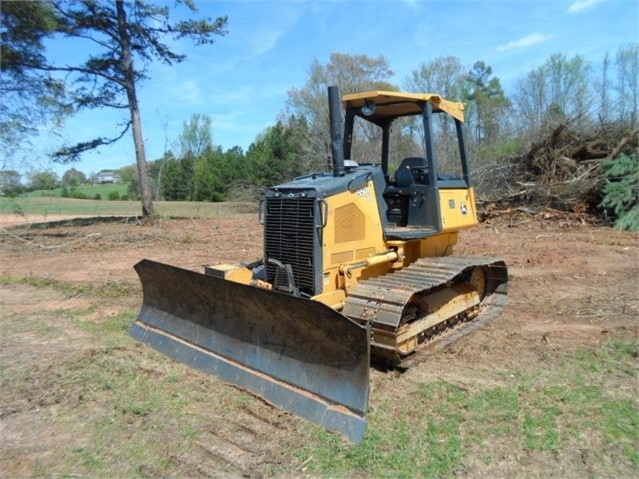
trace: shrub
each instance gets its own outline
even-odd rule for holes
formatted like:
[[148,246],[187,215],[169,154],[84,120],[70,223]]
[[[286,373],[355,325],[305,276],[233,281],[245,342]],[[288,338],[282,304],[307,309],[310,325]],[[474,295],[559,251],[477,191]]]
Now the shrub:
[[608,181],[604,189],[604,197],[600,206],[611,209],[616,217],[614,228],[625,230],[639,231],[639,207],[638,203],[639,189],[639,164],[637,155],[629,155],[623,154],[615,159],[602,161],[602,166],[605,176]]
[[77,199],[87,199],[87,195],[86,194],[82,192],[72,188],[71,191],[71,197]]
[[101,200],[102,198],[100,194],[101,193],[97,193],[94,195],[94,199],[97,200]]
[[111,201],[116,201],[121,199],[120,197],[120,193],[117,191],[113,191],[108,194],[108,199]]

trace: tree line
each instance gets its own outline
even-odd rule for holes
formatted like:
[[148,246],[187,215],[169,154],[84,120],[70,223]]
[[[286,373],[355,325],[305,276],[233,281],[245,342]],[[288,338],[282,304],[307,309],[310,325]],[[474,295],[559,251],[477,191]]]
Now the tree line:
[[[312,60],[305,85],[291,88],[275,125],[262,132],[245,152],[238,146],[224,151],[213,143],[210,117],[194,113],[171,149],[160,158],[147,162],[142,145],[136,140],[136,162],[130,173],[145,216],[153,216],[152,199],[214,201],[256,198],[264,188],[304,173],[330,170],[331,162],[326,86],[338,85],[343,94],[373,90],[431,92],[465,103],[468,141],[480,198],[508,197],[531,201],[544,188],[552,193],[544,197],[551,202],[556,182],[586,184],[577,201],[589,196],[590,207],[601,205],[618,215],[617,201],[604,203],[608,183],[625,183],[621,213],[637,214],[637,118],[639,103],[639,43],[630,43],[594,62],[580,55],[552,54],[542,65],[521,76],[506,93],[492,67],[481,60],[465,66],[456,56],[442,56],[422,62],[397,84],[388,58],[334,53],[326,64]],[[139,114],[134,86],[145,79],[146,69],[153,59],[169,63],[185,60],[170,49],[168,39],[190,37],[197,44],[212,43],[215,36],[227,34],[227,17],[170,23],[170,9],[152,3],[115,1],[113,5],[89,0],[53,0],[30,2],[2,2],[2,68],[10,82],[3,82],[3,95],[12,100],[0,106],[0,145],[6,153],[17,137],[28,135],[28,125],[43,119],[58,120],[82,108],[128,108],[130,116],[119,136],[131,129],[136,139],[135,121]],[[101,51],[76,66],[54,66],[46,57],[43,39],[57,37],[89,40]],[[399,124],[392,133],[391,169],[416,142],[411,124]],[[363,131],[353,148],[356,162],[377,161],[375,131]],[[118,140],[118,136],[88,140],[56,151],[58,161],[70,161],[86,150]],[[621,175],[600,159],[615,161],[620,156],[628,166]],[[443,159],[454,147],[445,141],[437,143]],[[446,139],[448,126],[443,122],[435,124],[437,134]],[[177,1],[195,12],[193,1]],[[39,107],[26,111],[24,104],[33,104]]]
[[64,173],[61,179],[54,173],[50,171],[37,171],[31,172],[28,176],[27,181],[23,181],[22,175],[17,170],[0,170],[0,193],[7,196],[15,196],[29,191],[48,190],[52,190],[61,186],[66,187],[75,187],[88,182],[87,178],[84,173],[73,168],[71,168]]
[[289,118],[287,123],[278,122],[261,134],[250,146],[245,153],[238,145],[225,151],[220,147],[213,144],[210,125],[212,120],[208,116],[195,114],[184,125],[183,131],[177,140],[178,150],[177,155],[170,151],[166,152],[161,159],[149,163],[150,174],[157,199],[172,200],[216,201],[235,200],[255,200],[266,187],[305,173],[299,161],[304,140],[308,135],[308,127],[305,121]]
[[[331,159],[326,92],[326,85],[339,84],[343,93],[378,90],[433,91],[465,103],[468,144],[475,171],[476,186],[480,197],[490,199],[519,196],[528,203],[535,203],[532,195],[526,196],[528,181],[552,193],[554,182],[579,183],[582,189],[576,198],[569,198],[571,192],[562,192],[566,205],[559,202],[552,205],[575,209],[586,198],[591,212],[621,217],[629,213],[622,225],[634,224],[636,229],[638,185],[637,166],[637,101],[639,70],[639,45],[632,44],[619,49],[612,61],[608,55],[597,66],[578,56],[552,55],[544,64],[517,80],[511,94],[507,94],[490,66],[481,61],[465,67],[458,58],[450,56],[439,57],[421,64],[400,84],[391,83],[393,72],[387,59],[334,53],[327,64],[312,61],[306,85],[288,91],[288,100],[275,125],[266,129],[244,153],[238,146],[227,150],[214,146],[210,117],[197,114],[184,124],[182,133],[175,142],[176,152],[169,151],[162,158],[150,163],[151,177],[157,199],[216,201],[257,199],[266,187],[309,172],[331,170]],[[401,124],[393,131],[395,150],[391,152],[391,168],[397,166],[414,140],[412,130]],[[356,162],[377,161],[379,141],[366,131],[363,139],[354,149]],[[444,158],[456,146],[439,141],[439,158]],[[435,131],[447,139],[443,122]],[[560,168],[556,163],[567,158],[570,167]],[[626,140],[613,156],[608,158],[610,151]],[[583,174],[584,167],[590,169],[590,178]]]

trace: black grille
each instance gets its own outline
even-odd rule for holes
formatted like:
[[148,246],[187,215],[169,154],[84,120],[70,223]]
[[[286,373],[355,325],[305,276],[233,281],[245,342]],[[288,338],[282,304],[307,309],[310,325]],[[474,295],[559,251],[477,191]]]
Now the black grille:
[[[295,282],[300,291],[311,295],[315,294],[314,273],[314,248],[315,226],[314,214],[315,208],[313,198],[286,198],[279,197],[275,198],[267,198],[266,204],[265,227],[265,258],[275,259],[286,265],[290,264],[292,268]],[[276,266],[267,262],[266,266],[267,278],[270,283],[275,280]]]

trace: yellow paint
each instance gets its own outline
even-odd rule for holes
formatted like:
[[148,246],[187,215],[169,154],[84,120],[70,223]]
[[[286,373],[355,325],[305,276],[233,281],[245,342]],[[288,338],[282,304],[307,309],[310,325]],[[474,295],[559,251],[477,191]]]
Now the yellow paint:
[[384,117],[395,118],[407,115],[413,115],[421,113],[420,107],[420,103],[426,101],[433,105],[433,111],[444,111],[460,121],[464,122],[464,104],[460,102],[456,102],[444,99],[439,94],[425,93],[410,93],[386,91],[372,91],[346,95],[342,98],[345,105],[350,105],[356,108],[362,107],[367,101],[375,103],[377,108],[371,117]]
[[222,265],[207,266],[208,274],[223,279],[244,284],[250,284],[252,280],[253,272],[245,267],[231,264],[220,264]]
[[[323,262],[324,266],[323,293],[313,298],[333,307],[342,303],[346,294],[361,280],[387,274],[391,270],[407,266],[420,258],[446,256],[452,254],[454,245],[457,243],[459,230],[477,225],[477,217],[473,189],[462,189],[440,190],[440,203],[442,210],[443,232],[423,239],[406,241],[384,241],[375,189],[371,181],[359,188],[333,196],[328,201],[328,212],[326,225],[323,231]],[[383,256],[390,251],[395,252],[388,256]]]
[[478,222],[475,203],[474,191],[472,187],[468,189],[439,189],[440,201],[440,205],[442,216],[443,232],[452,232],[476,226]]
[[[383,231],[379,213],[377,199],[373,182],[369,181],[361,187],[330,197],[328,204],[328,212],[325,226],[323,230],[323,255],[324,273],[323,296],[339,289],[352,287],[367,268],[357,268],[350,277],[340,275],[339,268],[343,265],[361,263],[378,254],[386,252],[387,248],[383,240]],[[333,302],[334,298],[326,295],[327,302]],[[380,271],[388,269],[384,267]]]

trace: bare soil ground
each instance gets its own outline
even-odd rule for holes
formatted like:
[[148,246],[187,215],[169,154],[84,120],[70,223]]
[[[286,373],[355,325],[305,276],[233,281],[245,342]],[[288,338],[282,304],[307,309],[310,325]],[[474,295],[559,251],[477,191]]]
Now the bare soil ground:
[[[317,431],[305,421],[282,412],[231,387],[163,358],[131,340],[120,339],[109,345],[91,327],[112,319],[123,328],[140,305],[141,295],[133,265],[144,257],[200,271],[203,264],[249,261],[261,257],[262,233],[254,215],[212,219],[162,220],[153,225],[141,225],[134,220],[104,221],[91,220],[41,227],[37,218],[0,216],[0,276],[11,279],[0,284],[0,477],[88,477],[96,475],[129,478],[133,471],[138,477],[223,477],[302,476],[308,464],[292,461],[292,452]],[[504,314],[485,328],[402,375],[372,370],[371,410],[404,397],[415,385],[441,380],[467,389],[483,384],[502,384],[516,371],[555,369],[576,351],[593,349],[615,338],[636,340],[638,332],[638,235],[597,227],[566,218],[537,217],[496,218],[460,235],[459,253],[504,257],[510,272],[509,302]],[[565,449],[552,451],[523,449],[515,434],[511,441],[489,443],[484,450],[471,444],[465,466],[453,474],[464,477],[626,477],[636,471],[612,450],[606,474],[600,472],[591,452],[601,447],[601,436],[581,437]],[[155,411],[138,408],[156,403],[137,399],[136,385],[114,383],[111,377],[97,390],[95,379],[106,369],[122,371],[123,377],[137,378],[140,372],[159,383],[174,383],[171,400],[177,404],[188,395],[188,411],[173,420],[166,410],[161,427],[151,419]],[[600,385],[614,395],[635,396],[638,382],[617,382],[603,373]],[[162,464],[149,459],[137,448],[160,450]],[[552,373],[534,383],[539,387],[552,386]],[[162,393],[141,382],[148,399]],[[118,456],[118,445],[132,449],[127,457]],[[418,411],[391,411],[404,419]],[[85,294],[72,285],[88,285],[94,288]],[[91,388],[83,386],[83,374],[91,375]],[[124,388],[133,399],[116,395],[118,388]],[[352,477],[368,477],[364,470]],[[116,420],[118,429],[109,427]]]

